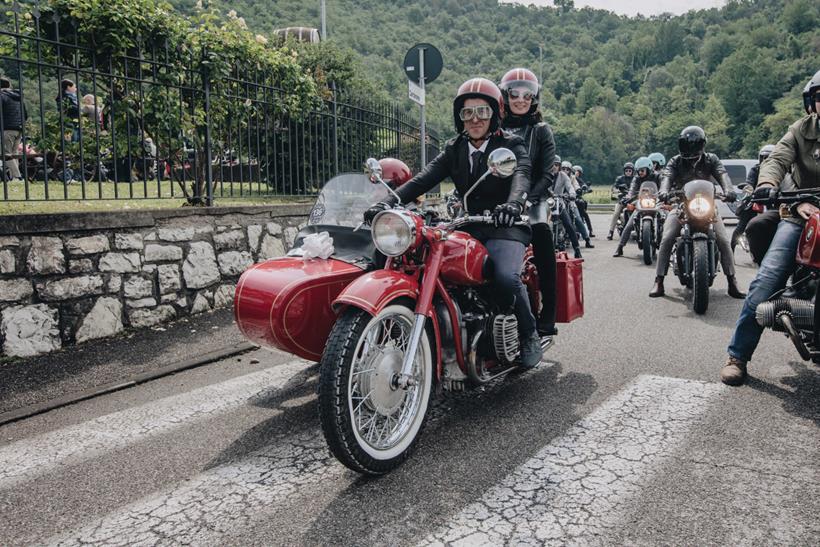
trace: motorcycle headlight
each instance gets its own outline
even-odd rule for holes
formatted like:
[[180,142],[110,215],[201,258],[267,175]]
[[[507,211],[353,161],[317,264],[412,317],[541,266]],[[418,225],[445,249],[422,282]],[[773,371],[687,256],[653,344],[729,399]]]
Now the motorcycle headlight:
[[643,208],[648,209],[655,208],[656,204],[656,200],[653,198],[641,198],[640,201],[640,207]]
[[708,216],[711,212],[712,206],[709,200],[699,195],[698,195],[688,203],[688,210],[691,215],[695,217],[702,218]]
[[413,216],[405,211],[385,211],[378,214],[374,219],[372,225],[372,239],[377,249],[387,256],[393,257],[402,255],[415,243],[418,231]]

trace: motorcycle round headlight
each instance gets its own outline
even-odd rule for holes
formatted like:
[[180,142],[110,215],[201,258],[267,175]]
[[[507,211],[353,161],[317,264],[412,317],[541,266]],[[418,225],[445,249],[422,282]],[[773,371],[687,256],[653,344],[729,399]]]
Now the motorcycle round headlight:
[[372,225],[372,238],[376,248],[386,256],[394,257],[404,254],[416,240],[417,229],[414,221],[407,213],[399,211],[385,211],[378,214],[374,219]]
[[695,217],[702,218],[708,216],[711,212],[712,206],[709,200],[701,196],[697,196],[688,203],[688,210],[691,215]]
[[656,200],[653,198],[641,198],[640,203],[641,208],[650,209],[655,208],[656,204]]

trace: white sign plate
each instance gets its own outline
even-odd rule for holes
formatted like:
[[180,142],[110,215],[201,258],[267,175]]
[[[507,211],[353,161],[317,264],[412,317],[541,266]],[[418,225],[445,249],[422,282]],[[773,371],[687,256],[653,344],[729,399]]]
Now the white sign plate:
[[412,80],[408,80],[409,88],[409,98],[421,106],[425,106],[425,90],[421,88],[421,87]]

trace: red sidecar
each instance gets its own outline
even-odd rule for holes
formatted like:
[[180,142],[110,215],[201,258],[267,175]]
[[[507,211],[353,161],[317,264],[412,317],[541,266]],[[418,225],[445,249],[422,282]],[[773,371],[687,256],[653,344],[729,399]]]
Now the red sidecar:
[[[266,261],[249,268],[240,278],[234,296],[234,316],[240,330],[248,339],[265,346],[277,348],[312,361],[319,361],[331,329],[337,318],[330,305],[345,287],[362,274],[381,265],[368,228],[354,231],[367,207],[385,198],[387,191],[381,184],[373,184],[365,174],[344,174],[336,177],[327,182],[310,213],[308,225],[299,232],[290,255]],[[299,250],[302,242],[308,235],[327,231],[334,240],[334,255],[327,259],[302,259]]]

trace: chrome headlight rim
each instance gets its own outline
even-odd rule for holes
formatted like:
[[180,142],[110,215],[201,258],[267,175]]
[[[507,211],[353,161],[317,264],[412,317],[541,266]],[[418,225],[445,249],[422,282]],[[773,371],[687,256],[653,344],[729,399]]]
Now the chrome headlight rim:
[[[386,210],[377,214],[374,218],[371,225],[371,236],[375,246],[381,253],[389,257],[394,257],[401,256],[414,246],[418,236],[418,229],[412,217],[408,212],[399,210]],[[384,223],[394,218],[401,220],[399,225],[405,232],[397,235],[400,237],[399,244],[388,248],[384,241],[380,242],[379,238],[387,234],[380,234],[380,230]]]
[[713,204],[706,198],[697,194],[697,196],[690,200],[687,205],[687,210],[690,215],[696,218],[701,219],[708,217],[713,211]]

